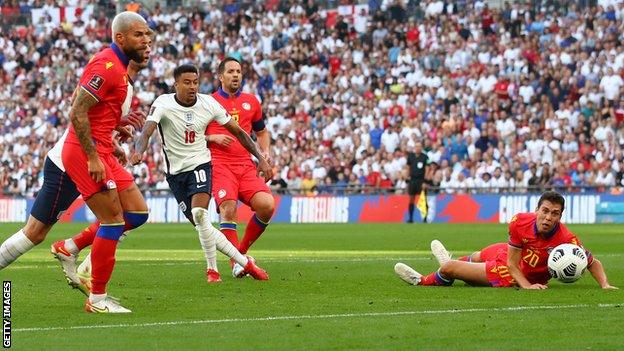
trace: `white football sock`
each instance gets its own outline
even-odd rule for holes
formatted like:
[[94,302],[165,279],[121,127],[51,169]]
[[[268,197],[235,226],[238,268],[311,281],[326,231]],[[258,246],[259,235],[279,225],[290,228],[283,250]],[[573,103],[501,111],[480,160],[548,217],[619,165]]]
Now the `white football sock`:
[[77,246],[73,240],[74,239],[68,238],[70,239],[66,239],[64,243],[65,249],[67,249],[67,251],[73,255],[77,255],[80,251]]
[[22,228],[19,231],[4,241],[0,247],[0,269],[7,267],[10,264],[22,255],[31,249],[35,246],[26,236]]
[[[205,240],[209,243],[213,243],[211,247],[214,247],[244,267],[248,262],[247,257],[241,254],[227,239],[224,234],[214,227],[209,221],[209,215],[207,210],[203,208],[193,208],[192,211],[193,217],[200,234],[200,241]],[[216,252],[207,252],[204,248],[207,261],[209,254],[213,254],[215,258],[215,268],[216,266]],[[210,268],[210,261],[208,261],[208,268]]]
[[90,302],[93,303],[97,303],[106,299],[107,295],[107,293],[101,294],[96,294],[90,293],[89,298]]
[[193,219],[196,225],[195,227],[198,233],[201,246],[202,247],[207,264],[207,268],[218,271],[216,256],[216,247],[215,238],[210,229],[212,226],[209,222],[208,212],[202,208],[193,208],[191,212],[192,212]]
[[223,253],[236,262],[244,267],[247,265],[248,261],[247,257],[239,252],[238,249],[229,242],[223,233],[218,230],[218,229],[211,225],[210,228],[215,238],[216,243],[216,247],[219,251]]

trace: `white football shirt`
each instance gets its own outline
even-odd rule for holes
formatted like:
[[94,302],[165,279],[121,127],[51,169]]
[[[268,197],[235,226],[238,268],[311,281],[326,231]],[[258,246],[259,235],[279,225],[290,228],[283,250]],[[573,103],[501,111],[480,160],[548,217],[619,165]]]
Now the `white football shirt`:
[[205,140],[205,131],[209,123],[215,119],[222,126],[230,121],[231,117],[226,111],[212,96],[204,94],[197,94],[197,101],[192,107],[181,106],[175,99],[175,93],[160,95],[153,103],[147,120],[158,123],[158,128],[162,143],[165,159],[165,171],[171,175],[193,170],[199,165],[210,162],[211,156]]

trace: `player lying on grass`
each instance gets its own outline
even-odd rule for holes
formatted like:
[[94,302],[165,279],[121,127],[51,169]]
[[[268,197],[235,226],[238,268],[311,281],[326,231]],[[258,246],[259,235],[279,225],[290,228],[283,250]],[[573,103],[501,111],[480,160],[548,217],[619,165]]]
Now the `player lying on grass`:
[[182,211],[190,222],[196,227],[207,263],[207,282],[217,282],[221,281],[216,262],[216,248],[244,267],[244,271],[259,280],[268,280],[268,275],[234,247],[219,230],[212,226],[208,209],[211,196],[212,180],[211,153],[206,148],[205,131],[209,123],[214,120],[227,129],[245,149],[255,156],[259,161],[257,172],[267,179],[272,178],[272,168],[260,153],[250,137],[212,96],[198,93],[199,83],[199,71],[194,65],[181,65],[174,70],[175,93],[161,95],[153,102],[144,130],[136,143],[135,152],[130,159],[132,165],[140,163],[152,133],[158,128],[161,140],[165,162],[166,179]]
[[[422,275],[404,263],[396,263],[395,273],[403,280],[412,285],[435,286],[450,286],[456,278],[471,285],[478,286],[506,287],[517,286],[526,289],[546,289],[550,275],[547,268],[549,251],[560,244],[569,243],[582,246],[577,237],[560,221],[564,208],[565,200],[560,194],[550,191],[541,195],[535,213],[521,213],[513,217],[509,225],[509,242],[490,245],[482,250],[456,260],[452,260],[450,254],[439,241],[435,240],[431,242],[431,250],[441,266],[438,270],[427,275]],[[588,269],[599,285],[604,289],[618,289],[609,284],[605,271],[600,261],[587,252],[588,258]]]

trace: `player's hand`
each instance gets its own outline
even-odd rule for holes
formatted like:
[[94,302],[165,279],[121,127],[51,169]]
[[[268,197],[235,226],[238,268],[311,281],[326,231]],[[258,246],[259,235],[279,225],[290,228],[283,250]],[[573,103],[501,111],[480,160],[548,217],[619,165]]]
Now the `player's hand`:
[[105,177],[105,168],[103,163],[100,159],[98,155],[88,158],[88,170],[91,177],[96,183],[103,181]]
[[234,143],[234,138],[231,136],[223,134],[213,134],[215,135],[211,135],[207,136],[207,140],[209,143],[213,143],[218,145],[221,146],[228,147],[233,141]]
[[123,166],[124,166],[127,164],[128,160],[126,154],[122,148],[116,146],[113,152],[113,156],[115,156],[120,164]]
[[135,152],[131,155],[130,160],[131,165],[135,165],[140,164],[143,158],[143,155],[139,153]]
[[134,136],[133,133],[133,127],[130,125],[124,126],[118,125],[115,130],[118,132],[118,137],[120,142],[127,142],[132,140]]
[[533,284],[525,288],[528,289],[548,289],[548,287],[547,285],[539,284]]
[[608,284],[604,286],[603,285],[602,289],[609,290],[619,290],[619,288],[611,285],[609,284]]
[[272,166],[273,164],[272,160],[269,153],[268,152],[266,153],[262,153],[262,152],[260,153],[262,157],[266,160],[268,164]]
[[258,164],[258,176],[263,177],[265,181],[265,182],[273,178],[273,171],[271,166],[270,165],[265,159],[261,157]]
[[119,124],[121,126],[126,126],[130,125],[136,129],[136,130],[140,130],[142,129],[146,119],[146,117],[145,113],[139,110],[137,110],[129,113],[125,116],[122,117]]

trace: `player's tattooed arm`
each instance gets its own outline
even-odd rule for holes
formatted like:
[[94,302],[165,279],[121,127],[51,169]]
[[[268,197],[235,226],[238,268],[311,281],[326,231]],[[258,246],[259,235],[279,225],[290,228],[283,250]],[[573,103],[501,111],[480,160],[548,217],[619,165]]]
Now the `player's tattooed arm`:
[[224,126],[228,131],[234,135],[245,148],[249,152],[258,159],[258,173],[266,179],[264,180],[268,180],[272,178],[273,172],[271,167],[268,162],[259,151],[256,145],[248,134],[231,118]]
[[140,163],[143,157],[143,154],[146,150],[151,136],[155,130],[157,126],[156,122],[150,120],[146,122],[143,131],[138,139],[135,144],[135,150],[130,159],[130,163],[133,165]]
[[92,95],[88,93],[82,88],[78,88],[75,93],[75,97],[70,112],[70,119],[80,143],[87,156],[91,158],[97,156],[95,145],[92,140],[90,123],[88,117],[88,110],[98,102]]

